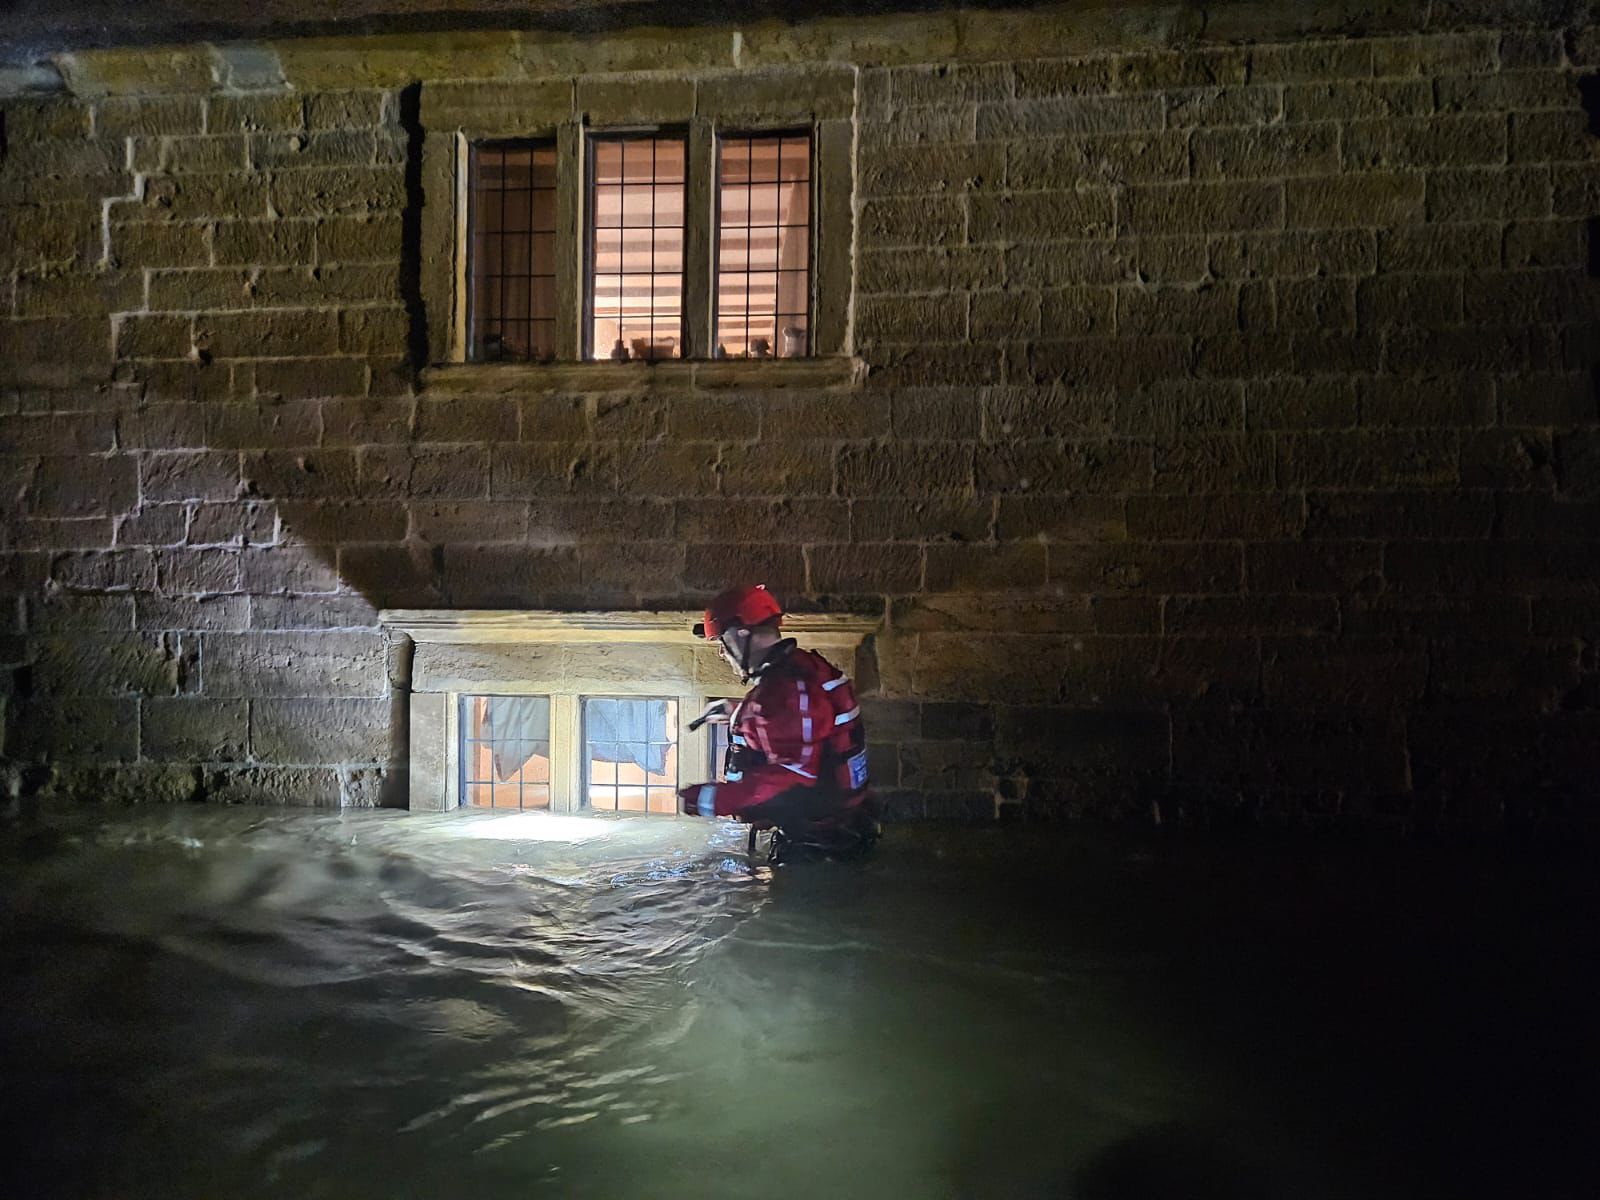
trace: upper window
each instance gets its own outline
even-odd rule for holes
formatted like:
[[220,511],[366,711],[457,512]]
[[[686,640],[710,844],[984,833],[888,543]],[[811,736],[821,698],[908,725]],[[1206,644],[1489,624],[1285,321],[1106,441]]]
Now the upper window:
[[589,269],[587,278],[588,354],[590,358],[655,359],[681,356],[684,275],[686,144],[682,137],[610,136],[591,139],[588,197]]
[[[586,74],[575,78],[431,83],[422,88],[421,310],[433,363],[709,360],[841,359],[850,353],[857,72],[834,64],[639,77]],[[669,370],[654,377],[663,382],[695,374]],[[798,378],[814,368],[798,365],[784,376]]]
[[472,148],[469,218],[472,286],[468,318],[473,357],[481,361],[542,361],[556,357],[556,147],[554,141],[482,143]]
[[811,254],[811,138],[807,132],[787,134],[722,138],[719,144],[717,201],[716,350],[718,357],[799,357],[809,354]]

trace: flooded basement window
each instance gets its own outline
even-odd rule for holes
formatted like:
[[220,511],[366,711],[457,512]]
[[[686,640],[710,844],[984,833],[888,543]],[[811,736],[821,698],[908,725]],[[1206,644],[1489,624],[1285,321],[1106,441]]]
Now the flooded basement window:
[[461,701],[461,799],[464,806],[518,810],[551,808],[550,699],[543,696],[462,696]]
[[671,814],[677,812],[678,760],[677,701],[664,698],[615,698],[591,697],[582,701],[584,783],[584,804],[598,811]]

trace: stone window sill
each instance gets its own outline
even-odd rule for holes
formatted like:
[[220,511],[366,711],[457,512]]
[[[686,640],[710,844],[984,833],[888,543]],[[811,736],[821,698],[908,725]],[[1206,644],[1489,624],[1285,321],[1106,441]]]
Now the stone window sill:
[[867,365],[858,357],[831,357],[758,360],[707,360],[675,359],[647,362],[470,363],[437,365],[422,371],[422,388],[430,395],[524,393],[532,391],[687,390],[819,389],[854,390],[864,385]]

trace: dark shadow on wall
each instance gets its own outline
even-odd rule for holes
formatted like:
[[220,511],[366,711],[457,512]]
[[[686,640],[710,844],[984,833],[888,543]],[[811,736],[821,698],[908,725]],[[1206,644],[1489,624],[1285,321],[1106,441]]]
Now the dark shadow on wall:
[[[809,0],[597,0],[585,3],[556,0],[351,0],[328,6],[328,15],[284,16],[285,6],[264,6],[244,0],[171,0],[161,5],[128,5],[122,0],[23,0],[11,6],[8,32],[0,36],[0,61],[36,62],[62,50],[218,41],[266,37],[283,38],[435,33],[453,31],[504,30],[587,35],[613,33],[633,28],[687,28],[775,21],[788,23],[831,17],[932,13],[951,10],[1016,9],[1050,6],[1059,0]],[[1205,17],[1197,9],[1185,24],[1196,33],[1205,26]]]

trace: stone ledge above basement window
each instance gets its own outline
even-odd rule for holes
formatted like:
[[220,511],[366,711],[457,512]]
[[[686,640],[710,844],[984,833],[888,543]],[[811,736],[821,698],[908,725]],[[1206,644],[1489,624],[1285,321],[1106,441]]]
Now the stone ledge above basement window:
[[422,390],[434,396],[459,394],[486,395],[548,391],[581,392],[667,390],[859,389],[865,382],[867,367],[863,360],[853,357],[748,360],[670,360],[625,363],[593,362],[446,364],[425,369],[421,376]]

